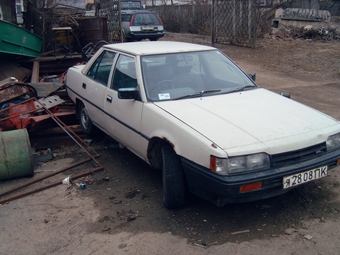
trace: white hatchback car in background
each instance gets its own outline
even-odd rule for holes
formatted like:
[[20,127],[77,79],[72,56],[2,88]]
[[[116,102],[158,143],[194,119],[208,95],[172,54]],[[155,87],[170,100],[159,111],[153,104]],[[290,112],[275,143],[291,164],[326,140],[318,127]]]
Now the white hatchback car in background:
[[160,18],[157,13],[151,10],[122,10],[121,14],[122,18],[122,28],[123,38],[125,42],[136,41],[140,41],[144,39],[148,39],[151,41],[156,41],[160,38],[164,36],[164,27],[162,22]]
[[78,118],[84,132],[90,135],[95,125],[155,168],[163,171],[163,203],[166,208],[178,208],[185,204],[186,190],[219,206],[234,202],[242,202],[266,198],[282,194],[297,186],[326,176],[329,170],[340,164],[340,122],[316,110],[290,99],[261,88],[232,61],[218,49],[212,47],[186,43],[161,41],[159,42],[140,42],[105,45],[84,65],[71,67],[68,71],[66,84],[68,95],[76,105]]

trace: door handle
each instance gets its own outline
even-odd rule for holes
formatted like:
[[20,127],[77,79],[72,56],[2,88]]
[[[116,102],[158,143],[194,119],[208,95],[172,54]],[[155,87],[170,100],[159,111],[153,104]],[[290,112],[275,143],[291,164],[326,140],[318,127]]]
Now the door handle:
[[112,102],[112,97],[111,96],[107,96],[106,99],[106,101],[110,102],[111,104]]
[[86,89],[86,84],[84,83],[82,83],[82,88]]

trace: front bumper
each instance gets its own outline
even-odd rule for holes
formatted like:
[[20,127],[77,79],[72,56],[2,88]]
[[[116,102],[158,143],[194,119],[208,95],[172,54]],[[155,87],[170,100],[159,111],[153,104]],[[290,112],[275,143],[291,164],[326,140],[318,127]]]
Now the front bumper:
[[[246,202],[258,200],[276,196],[284,193],[293,188],[283,189],[282,181],[284,176],[292,175],[323,166],[328,166],[328,170],[336,167],[340,157],[340,150],[336,150],[313,159],[288,166],[273,168],[264,171],[260,171],[237,175],[227,176],[222,176],[214,173],[209,170],[186,159],[182,158],[183,167],[191,193],[214,203],[219,206],[223,206],[229,203],[233,203]],[[240,192],[240,186],[247,184],[255,183],[258,182],[262,182],[262,188],[258,190],[245,192]]]

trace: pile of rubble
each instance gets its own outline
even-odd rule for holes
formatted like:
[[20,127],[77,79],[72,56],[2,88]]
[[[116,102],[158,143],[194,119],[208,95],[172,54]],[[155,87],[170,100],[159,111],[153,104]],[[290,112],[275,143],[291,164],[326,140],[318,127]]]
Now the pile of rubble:
[[331,15],[328,11],[324,10],[305,9],[293,8],[289,8],[285,9],[276,9],[275,17],[272,22],[272,26],[270,34],[276,37],[281,37],[286,38],[288,37],[305,39],[313,41],[327,41],[340,40],[340,24],[335,17],[331,17]]
[[312,41],[320,41],[329,42],[335,40],[340,41],[340,34],[337,30],[333,28],[327,29],[323,27],[318,29],[314,28],[310,26],[300,27],[288,26],[290,27],[285,27],[280,29],[274,33],[270,34],[276,37],[286,38],[303,39],[304,39]]

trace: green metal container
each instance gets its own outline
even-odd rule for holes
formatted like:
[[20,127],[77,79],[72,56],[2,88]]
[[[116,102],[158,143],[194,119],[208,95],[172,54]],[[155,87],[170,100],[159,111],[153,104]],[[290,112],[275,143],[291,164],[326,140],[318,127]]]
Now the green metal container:
[[12,54],[21,56],[32,57],[39,57],[42,50],[43,40],[42,38],[32,33],[27,30],[16,25],[2,20],[0,20],[0,53]]
[[19,177],[32,176],[34,172],[33,157],[31,151],[31,147],[29,138],[28,133],[26,129],[20,129],[18,130],[8,131],[4,132],[0,132],[0,180],[6,180]]

